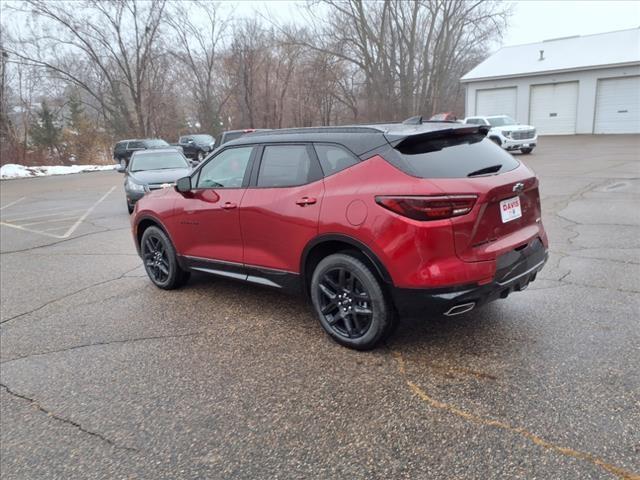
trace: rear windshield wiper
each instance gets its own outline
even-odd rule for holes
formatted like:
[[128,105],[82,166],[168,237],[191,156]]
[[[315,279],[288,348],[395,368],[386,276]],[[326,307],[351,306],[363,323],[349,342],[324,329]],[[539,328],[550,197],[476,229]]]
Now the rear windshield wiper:
[[496,164],[498,165],[494,165],[483,168],[472,172],[467,175],[467,177],[470,177],[482,175],[489,174],[497,172],[502,168],[502,164]]

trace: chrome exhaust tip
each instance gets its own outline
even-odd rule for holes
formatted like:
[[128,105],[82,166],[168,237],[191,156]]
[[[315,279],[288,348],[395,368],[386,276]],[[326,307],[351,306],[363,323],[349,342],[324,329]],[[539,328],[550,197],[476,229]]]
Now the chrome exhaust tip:
[[462,314],[467,312],[471,310],[475,307],[476,303],[475,302],[472,302],[468,303],[457,305],[449,309],[448,311],[443,314],[446,316],[454,316]]

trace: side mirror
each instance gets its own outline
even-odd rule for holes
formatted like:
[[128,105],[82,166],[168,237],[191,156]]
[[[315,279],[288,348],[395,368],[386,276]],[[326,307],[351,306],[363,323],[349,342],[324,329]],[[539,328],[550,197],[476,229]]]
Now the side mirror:
[[178,192],[185,193],[191,191],[192,187],[191,182],[191,178],[190,176],[186,176],[181,178],[176,181],[176,183],[175,187]]
[[199,165],[199,161],[198,160],[190,159],[189,162],[191,166],[191,167],[195,167]]

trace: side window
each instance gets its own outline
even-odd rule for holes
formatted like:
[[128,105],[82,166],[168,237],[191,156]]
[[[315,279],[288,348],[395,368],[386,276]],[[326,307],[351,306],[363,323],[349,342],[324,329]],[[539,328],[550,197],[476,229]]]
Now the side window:
[[286,187],[302,185],[308,183],[311,177],[312,161],[308,153],[306,145],[266,145],[264,149],[258,174],[257,187]]
[[469,118],[471,119],[467,119],[465,123],[470,124],[480,124],[480,122],[479,120],[474,118]]
[[245,147],[231,148],[224,151],[214,157],[201,168],[198,177],[197,188],[241,188],[243,181],[254,146]]
[[322,144],[313,144],[317,154],[325,177],[335,174],[360,162],[354,155],[342,147],[336,145]]
[[145,148],[145,146],[143,142],[139,141],[128,142],[128,149],[140,149]]

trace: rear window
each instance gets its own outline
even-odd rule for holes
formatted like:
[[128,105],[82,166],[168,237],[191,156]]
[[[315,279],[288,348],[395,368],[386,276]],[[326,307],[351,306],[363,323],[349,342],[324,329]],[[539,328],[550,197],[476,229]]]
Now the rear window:
[[427,178],[462,178],[470,176],[503,173],[514,169],[520,164],[512,156],[486,137],[481,133],[466,134],[433,138],[423,142],[408,144],[407,142],[401,143],[395,151],[397,155],[389,155],[389,161],[404,172],[414,177]]

